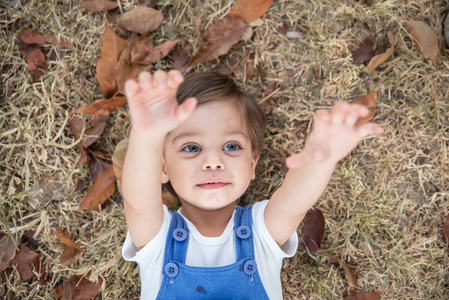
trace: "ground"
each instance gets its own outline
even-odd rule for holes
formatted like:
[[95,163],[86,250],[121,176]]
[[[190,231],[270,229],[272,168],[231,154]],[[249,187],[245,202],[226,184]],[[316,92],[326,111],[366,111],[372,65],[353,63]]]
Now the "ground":
[[[438,70],[418,53],[403,20],[414,20],[426,22],[438,36],[442,37],[442,24],[447,12],[447,2],[442,0],[356,0],[275,1],[254,31],[252,38],[238,43],[222,58],[195,66],[192,71],[230,69],[235,79],[263,102],[268,118],[266,145],[259,163],[256,179],[247,192],[256,201],[268,198],[281,183],[286,170],[284,163],[286,156],[301,149],[310,130],[314,111],[331,106],[339,101],[348,101],[377,90],[378,98],[375,120],[385,128],[384,135],[365,139],[338,167],[327,189],[316,205],[325,214],[326,226],[321,250],[311,257],[300,247],[296,256],[285,261],[282,277],[285,299],[341,299],[352,293],[342,269],[323,254],[330,253],[346,261],[358,279],[358,292],[382,291],[382,299],[445,299],[449,296],[448,248],[442,237],[442,222],[449,213],[449,169],[448,165],[449,131],[449,56],[446,50],[441,51]],[[138,1],[120,1],[122,7],[109,13],[91,12],[80,7],[76,1],[8,1],[2,3],[22,2],[23,8],[0,8],[1,20],[0,58],[1,78],[0,119],[0,231],[18,239],[27,230],[35,230],[40,245],[38,251],[49,282],[41,285],[35,278],[24,282],[16,271],[1,279],[0,295],[8,295],[14,299],[51,299],[61,279],[92,272],[91,278],[101,275],[105,280],[104,289],[98,299],[138,299],[140,286],[137,265],[122,260],[120,251],[127,231],[121,197],[117,191],[100,209],[84,214],[76,211],[90,184],[89,169],[77,165],[80,154],[67,124],[69,114],[84,105],[103,97],[96,76],[96,67],[100,54],[102,33],[118,14],[136,5]],[[173,1],[156,1],[164,16],[163,24],[151,35],[157,41],[178,38],[182,40],[177,46],[192,55],[202,46],[201,35],[206,28],[227,15],[231,1]],[[49,63],[49,71],[33,84],[25,61],[19,52],[18,42],[25,28],[60,34],[76,45],[76,50],[50,48],[55,55]],[[353,65],[351,52],[368,36],[372,39],[379,53],[388,48],[387,30],[396,35],[397,43],[392,56],[369,76],[364,65]],[[129,111],[124,107],[109,115],[106,130],[94,147],[110,153],[129,132]],[[72,264],[62,265],[60,259],[63,249],[55,234],[56,228],[64,228],[68,234],[83,250]],[[171,55],[155,64],[156,69],[173,69]],[[277,83],[276,93],[264,101],[266,88]],[[249,60],[257,66],[251,76]]]

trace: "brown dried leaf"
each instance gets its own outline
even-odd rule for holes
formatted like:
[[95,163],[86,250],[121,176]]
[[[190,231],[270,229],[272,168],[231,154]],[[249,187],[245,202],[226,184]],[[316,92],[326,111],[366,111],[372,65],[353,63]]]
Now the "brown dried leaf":
[[135,45],[140,42],[146,39],[147,34],[144,34],[135,38],[130,44],[128,44],[122,52],[118,61],[116,69],[117,75],[117,79],[118,91],[124,95],[124,86],[126,81],[130,79],[137,79],[139,74],[143,71],[150,71],[153,65],[148,65],[136,64],[132,63],[131,58],[131,52]]
[[369,74],[377,68],[377,67],[388,59],[394,51],[394,48],[396,43],[396,39],[394,35],[389,31],[388,30],[388,35],[389,41],[391,46],[384,53],[374,56],[370,61],[367,67],[367,70]]
[[229,15],[243,18],[244,21],[248,23],[257,19],[267,12],[271,5],[274,0],[237,0],[234,6],[232,6]]
[[330,260],[335,262],[345,270],[345,277],[349,284],[352,289],[353,289],[357,288],[358,284],[358,280],[356,276],[353,273],[345,261],[331,254],[327,253],[324,254],[330,259]]
[[374,55],[374,45],[370,38],[366,38],[363,42],[359,47],[358,49],[353,52],[352,51],[353,60],[353,64],[357,65],[365,62],[371,59]]
[[93,118],[91,122],[91,128],[85,131],[84,137],[83,137],[82,141],[82,145],[86,148],[87,148],[91,145],[98,140],[103,132],[106,125],[107,116],[102,115],[98,115]]
[[181,70],[185,68],[183,67],[186,67],[189,61],[189,56],[187,51],[185,50],[177,49],[173,52],[172,57],[174,62],[174,66],[176,70]]
[[44,37],[38,32],[34,30],[26,29],[28,30],[24,30],[23,36],[21,38],[22,41],[27,44],[33,44],[44,45],[46,42]]
[[118,5],[117,1],[101,0],[91,0],[89,1],[83,1],[78,4],[84,8],[93,11],[106,11],[114,9],[118,7]]
[[171,50],[180,40],[172,40],[166,41],[162,44],[158,46],[154,47],[152,39],[148,39],[139,42],[135,44],[131,51],[131,62],[134,64],[140,64],[147,65],[152,64],[157,62],[157,60],[161,59],[168,55]]
[[443,227],[443,238],[445,242],[449,245],[449,215],[447,215],[444,220]]
[[233,45],[237,43],[240,39],[248,25],[241,17],[227,17],[210,26],[204,34],[203,38],[211,43],[200,50],[193,58],[188,66],[190,66],[215,59],[219,56],[227,53]]
[[31,278],[33,274],[31,268],[33,267],[38,273],[40,270],[40,258],[38,254],[31,250],[27,247],[25,245],[21,244],[18,251],[15,256],[13,260],[11,260],[11,264],[16,266],[17,270],[21,276],[23,280],[27,280]]
[[134,32],[142,34],[146,32],[150,32],[159,27],[162,22],[163,18],[163,12],[150,7],[141,6],[137,6],[121,15],[117,20],[117,25],[120,27],[132,32]]
[[59,285],[56,290],[55,297],[56,300],[89,300],[95,297],[99,294],[102,289],[103,282],[103,278],[99,275],[96,282],[89,281],[86,277],[90,277],[90,271],[86,276],[76,275],[72,276],[69,280],[64,279],[63,284]]
[[122,39],[115,33],[111,27],[108,27],[103,34],[102,39],[102,43],[101,56],[98,62],[96,72],[97,70],[97,79],[107,99],[116,93],[117,89],[117,84],[116,79],[117,73],[117,65],[119,58],[121,54],[128,44],[127,42]]
[[14,244],[12,240],[10,239],[8,235],[4,235],[0,240],[0,272],[2,272],[10,266],[10,262],[14,257],[16,253],[16,249]]
[[121,191],[121,184],[123,164],[126,156],[127,149],[128,149],[129,140],[128,138],[123,140],[118,143],[112,156],[112,158],[114,173],[117,179],[117,183],[119,188],[120,193]]
[[53,45],[68,49],[73,50],[75,49],[75,46],[70,42],[64,38],[60,36],[55,36],[57,35],[53,33],[49,33],[44,36],[46,42]]
[[423,55],[424,58],[430,59],[435,68],[439,69],[438,68],[436,60],[440,49],[440,42],[439,38],[435,35],[433,31],[426,23],[419,21],[405,21],[406,25],[419,53]]
[[104,172],[107,168],[111,165],[101,159],[97,158],[94,154],[90,156],[89,167],[92,180],[93,181],[95,181],[100,174]]
[[354,126],[358,127],[370,121],[374,118],[376,111],[375,104],[376,106],[378,90],[373,92],[365,95],[364,95],[358,98],[357,98],[350,103],[355,104],[359,104],[364,106],[370,109],[370,114],[363,118],[359,118]]
[[379,300],[382,293],[383,292],[379,291],[377,292],[365,293],[361,293],[351,296],[345,297],[344,300]]
[[316,208],[308,212],[304,220],[302,230],[301,238],[300,238],[303,249],[307,251],[308,250],[312,255],[318,251],[322,241],[324,234],[325,223],[323,214],[320,210]]
[[48,67],[45,56],[39,48],[36,48],[28,55],[27,60],[28,68],[31,74],[33,80],[32,81],[33,83],[39,80],[40,77],[43,73],[43,71],[47,71]]
[[74,257],[83,251],[79,246],[78,244],[77,244],[67,236],[63,229],[59,228],[56,231],[56,235],[58,239],[64,246],[64,251],[61,257],[61,263],[64,264],[68,264],[72,261]]
[[107,116],[119,108],[124,106],[127,102],[126,97],[112,97],[114,98],[96,100],[96,101],[88,105],[82,107],[75,111],[75,113],[78,113],[98,116],[99,115]]
[[83,199],[78,211],[82,211],[83,209],[87,207],[86,213],[90,212],[92,209],[96,209],[110,197],[114,194],[115,190],[115,183],[116,179],[112,165],[109,168],[98,176],[97,179],[90,188],[86,195]]

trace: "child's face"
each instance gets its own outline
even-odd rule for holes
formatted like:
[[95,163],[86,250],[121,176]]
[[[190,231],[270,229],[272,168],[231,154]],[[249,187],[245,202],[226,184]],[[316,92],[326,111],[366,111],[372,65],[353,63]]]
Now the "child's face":
[[204,210],[216,210],[227,206],[238,199],[246,190],[251,180],[255,178],[255,168],[258,158],[253,157],[252,149],[247,130],[241,120],[240,115],[231,101],[212,101],[201,104],[185,122],[175,130],[168,134],[165,142],[164,151],[162,183],[170,182],[181,201],[185,201],[194,206]]

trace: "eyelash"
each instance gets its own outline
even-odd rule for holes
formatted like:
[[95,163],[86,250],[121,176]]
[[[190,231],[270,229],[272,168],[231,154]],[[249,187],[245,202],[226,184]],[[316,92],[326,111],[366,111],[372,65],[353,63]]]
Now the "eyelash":
[[[193,144],[189,144],[182,148],[182,152],[183,151],[191,153],[196,153],[201,151],[201,148],[197,145]],[[237,148],[234,150],[228,152],[232,152],[243,149],[238,143],[232,142],[227,144],[223,147],[224,150],[227,146],[231,145],[235,145]],[[186,148],[193,146],[194,146],[198,148],[200,150],[194,151],[187,151]]]

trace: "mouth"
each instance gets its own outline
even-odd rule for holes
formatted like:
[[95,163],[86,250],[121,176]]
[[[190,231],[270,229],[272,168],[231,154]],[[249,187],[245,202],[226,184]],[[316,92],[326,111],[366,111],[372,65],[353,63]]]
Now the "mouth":
[[206,181],[197,185],[199,187],[203,189],[209,190],[218,189],[226,186],[226,185],[230,184],[229,182],[221,181],[214,181],[210,180],[212,181]]

